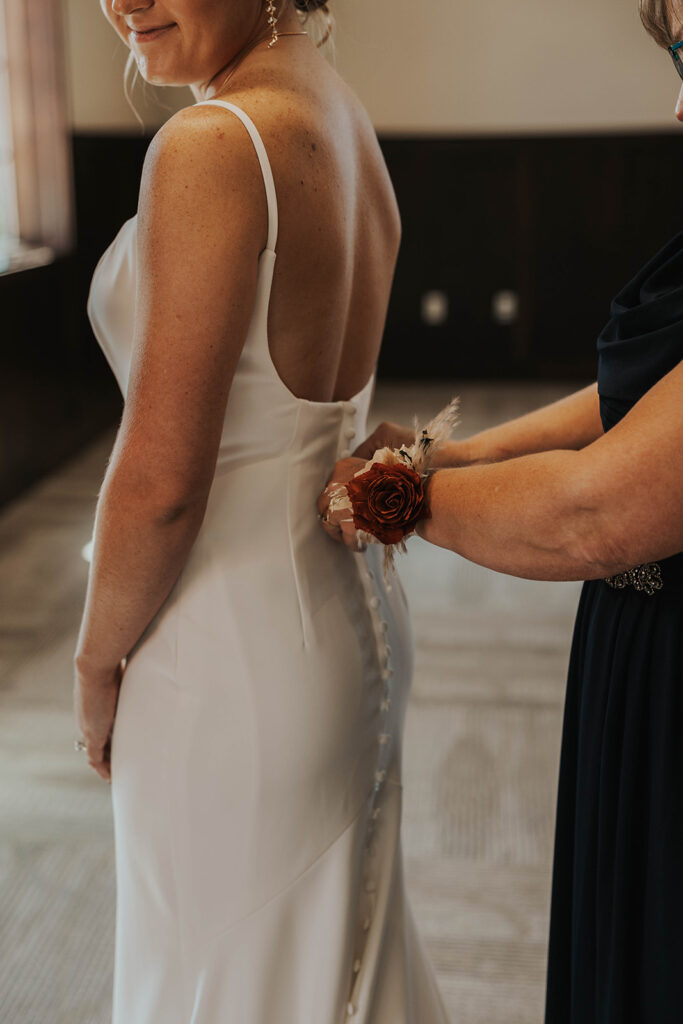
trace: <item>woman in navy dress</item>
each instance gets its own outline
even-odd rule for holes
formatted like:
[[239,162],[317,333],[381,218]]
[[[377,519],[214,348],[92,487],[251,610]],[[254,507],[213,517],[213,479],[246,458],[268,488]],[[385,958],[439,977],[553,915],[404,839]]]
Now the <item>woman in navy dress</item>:
[[[564,721],[557,814],[545,1024],[682,1024],[683,1008],[683,232],[672,239],[613,300],[609,322],[598,339],[598,383],[539,411],[445,448],[427,488],[431,516],[417,526],[425,539],[493,569],[531,579],[584,579],[571,656]],[[647,29],[671,54],[683,79],[683,21],[676,26],[668,0],[642,0],[641,13]],[[369,459],[377,448],[405,443],[411,432],[386,422],[355,452],[356,458]],[[356,533],[343,512],[329,516],[327,532],[353,546]],[[338,464],[332,480],[343,481],[360,466],[356,459]],[[675,114],[683,123],[683,87]]]

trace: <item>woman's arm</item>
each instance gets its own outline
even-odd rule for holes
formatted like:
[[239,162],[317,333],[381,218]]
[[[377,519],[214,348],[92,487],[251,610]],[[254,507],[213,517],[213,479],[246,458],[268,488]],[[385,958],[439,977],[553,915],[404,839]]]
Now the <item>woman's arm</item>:
[[579,450],[596,440],[603,432],[599,408],[597,384],[593,384],[549,405],[463,440],[447,443],[436,458],[436,466],[473,465],[501,461],[529,454],[555,450]]
[[496,464],[438,470],[428,485],[431,519],[420,522],[418,532],[428,541],[456,552],[472,561],[501,572],[532,579],[565,580],[599,578],[680,552],[683,548],[683,362],[655,385],[617,426],[580,451],[554,451],[529,455]]
[[[462,440],[454,440],[445,444],[435,459],[435,466],[439,468],[474,465],[500,461],[532,453],[559,449],[578,450],[596,440],[603,432],[600,418],[597,385],[593,384],[576,393],[530,413]],[[398,448],[413,441],[415,432],[394,423],[384,422],[354,451],[354,456],[368,460],[382,447]]]
[[102,487],[95,516],[94,550],[75,661],[81,682],[96,685],[111,676],[165,600],[187,558],[202,521],[213,476],[229,389],[248,329],[255,298],[258,259],[267,235],[267,211],[260,169],[249,137],[237,118],[186,109],[169,120],[149,146],[142,178],[138,216],[138,283],[133,363],[123,416]]

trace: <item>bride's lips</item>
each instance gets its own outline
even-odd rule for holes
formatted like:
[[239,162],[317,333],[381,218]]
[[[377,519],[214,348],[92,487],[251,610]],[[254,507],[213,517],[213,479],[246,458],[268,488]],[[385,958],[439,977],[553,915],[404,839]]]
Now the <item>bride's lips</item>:
[[138,43],[142,43],[150,41],[157,38],[175,26],[175,22],[169,25],[154,28],[144,31],[131,29],[129,34],[131,39],[132,40]]

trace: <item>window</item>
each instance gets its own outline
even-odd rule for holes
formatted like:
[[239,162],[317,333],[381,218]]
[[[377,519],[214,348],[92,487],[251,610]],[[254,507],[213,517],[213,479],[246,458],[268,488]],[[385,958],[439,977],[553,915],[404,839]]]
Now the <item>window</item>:
[[8,265],[11,251],[17,247],[19,231],[15,173],[10,108],[8,62],[4,0],[0,0],[0,272]]
[[71,248],[74,233],[70,146],[65,89],[62,5],[52,0],[0,0],[0,273],[47,261]]

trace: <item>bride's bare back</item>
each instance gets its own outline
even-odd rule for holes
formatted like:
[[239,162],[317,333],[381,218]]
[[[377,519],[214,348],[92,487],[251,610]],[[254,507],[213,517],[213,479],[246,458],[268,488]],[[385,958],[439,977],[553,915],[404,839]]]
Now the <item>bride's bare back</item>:
[[[270,354],[283,381],[296,396],[320,402],[347,398],[361,390],[371,374],[379,352],[399,242],[400,224],[395,197],[374,130],[362,105],[329,64],[307,47],[307,52],[265,87],[259,84],[261,67],[250,68],[241,87],[216,94],[247,110],[262,135],[272,166],[277,192],[279,216],[278,252],[269,317]],[[223,121],[227,115],[218,108],[203,106],[201,115]]]
[[[134,355],[117,447],[130,455],[136,475],[146,478],[174,505],[205,499],[211,486],[229,393],[258,301],[260,255],[268,244],[268,209],[262,173],[254,146],[239,118],[221,106],[199,102],[172,116],[151,141],[143,169],[137,219]],[[369,382],[379,352],[400,237],[400,226],[395,197],[373,128],[359,101],[307,39],[283,38],[273,50],[254,50],[229,80],[228,87],[205,98],[227,100],[249,115],[262,139],[274,177],[279,223],[273,284],[268,312],[268,346],[277,373],[293,395],[316,403],[351,398]]]

